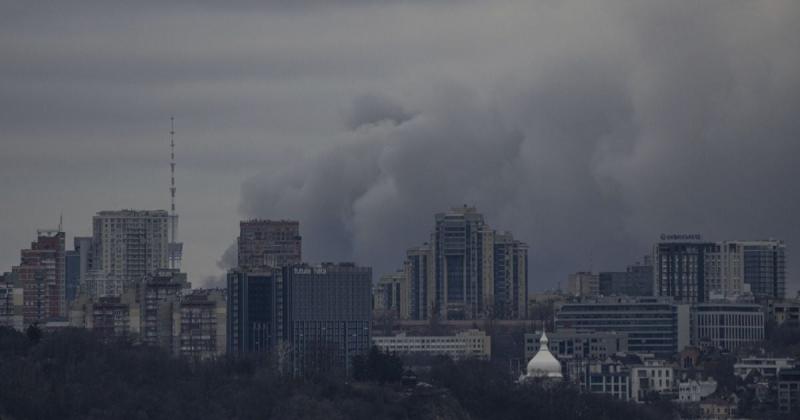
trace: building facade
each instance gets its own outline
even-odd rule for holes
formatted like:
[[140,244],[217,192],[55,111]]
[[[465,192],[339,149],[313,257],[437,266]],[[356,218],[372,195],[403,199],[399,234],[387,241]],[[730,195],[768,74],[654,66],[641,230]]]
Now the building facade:
[[12,272],[23,289],[23,322],[25,326],[33,324],[43,324],[51,320],[62,319],[66,317],[65,250],[65,233],[60,231],[43,231],[37,231],[37,240],[31,244],[31,249],[21,250],[21,260],[19,265],[12,268]]
[[404,355],[424,355],[428,356],[445,355],[455,360],[474,358],[489,360],[491,356],[491,337],[481,330],[470,330],[447,336],[409,336],[403,333],[392,336],[373,337],[371,342],[383,352]]
[[682,381],[678,383],[678,401],[686,403],[694,402],[698,402],[711,395],[716,391],[718,383],[713,379],[709,379],[704,381],[694,380]]
[[739,303],[706,303],[694,305],[692,309],[693,343],[697,345],[705,344],[720,349],[734,351],[742,347],[758,345],[764,340],[765,328],[765,315],[760,305]]
[[626,271],[622,272],[601,272],[598,275],[599,289],[599,294],[605,296],[653,296],[653,267],[651,257],[645,256],[643,261],[627,267]]
[[282,341],[286,339],[285,330],[285,322],[286,298],[281,272],[272,270],[268,272],[258,273],[250,273],[239,270],[230,270],[227,276],[227,353],[232,354],[240,354],[272,351]]
[[265,272],[274,268],[279,269],[285,265],[301,263],[302,259],[302,240],[299,230],[299,222],[284,220],[278,221],[254,219],[240,222],[240,234],[238,238],[238,268],[245,272]]
[[776,379],[781,371],[791,369],[798,367],[796,359],[788,358],[760,357],[746,357],[738,360],[734,365],[734,374],[743,379],[752,374],[757,374],[763,378],[770,379]]
[[226,350],[226,299],[224,290],[212,289],[196,289],[183,295],[180,302],[178,317],[174,353],[180,356],[198,360],[210,359],[224,354]]
[[371,268],[357,266],[351,263],[328,263],[317,266],[303,264],[284,266],[283,279],[286,292],[286,333],[291,349],[292,372],[297,375],[331,374],[349,376],[352,370],[352,356],[368,353],[371,343],[371,309],[372,273]]
[[[582,359],[603,360],[616,353],[625,353],[629,351],[627,334],[618,332],[602,332],[598,331],[588,332],[579,332],[573,329],[562,329],[557,332],[552,332],[547,335],[549,340],[549,349],[554,356],[563,361],[573,359]],[[539,349],[539,339],[541,333],[525,333],[525,357],[528,361]]]
[[567,290],[570,295],[577,297],[597,297],[600,293],[600,280],[598,275],[590,272],[578,272],[568,275]]
[[429,279],[433,278],[431,258],[431,249],[429,245],[425,245],[412,248],[407,251],[404,266],[404,271],[406,278],[406,284],[408,288],[409,314],[409,319],[416,320],[427,320],[432,310],[433,301],[430,297],[435,295],[434,282]]
[[124,289],[135,288],[137,283],[157,270],[169,267],[169,246],[170,217],[165,210],[148,211],[144,210],[122,210],[118,211],[101,211],[93,217],[93,235],[92,246],[93,250],[92,265],[89,269],[94,269],[108,276],[121,279]]
[[763,240],[761,241],[739,241],[738,243],[742,248],[744,271],[743,282],[749,286],[751,291],[757,298],[766,298],[783,299],[786,295],[786,267],[785,244],[778,240]]
[[435,225],[429,244],[409,249],[404,264],[409,300],[409,318],[423,320],[436,316],[442,319],[464,320],[494,318],[499,319],[523,319],[527,317],[528,261],[528,245],[515,239],[510,232],[496,232],[487,225],[483,216],[473,207],[463,206],[435,215]]
[[800,326],[800,300],[788,300],[786,301],[770,301],[768,304],[768,315],[770,319],[774,321],[779,325],[786,323],[789,325]]
[[138,297],[140,301],[141,328],[140,337],[143,344],[153,346],[158,346],[172,352],[175,347],[175,334],[174,314],[179,311],[181,297],[184,291],[191,287],[185,274],[176,269],[160,269],[147,276],[138,285]]
[[16,275],[12,273],[3,273],[0,277],[0,326],[23,330],[23,324],[24,290]]
[[387,316],[393,317],[396,319],[409,319],[410,310],[409,293],[410,289],[407,283],[407,277],[404,271],[398,272],[381,276],[373,291],[373,310],[376,318]]
[[582,302],[561,304],[556,313],[556,333],[568,328],[580,332],[615,332],[627,334],[629,351],[636,353],[651,353],[665,355],[671,355],[679,351],[689,344],[691,338],[689,306],[674,303],[668,298],[631,298],[616,297],[589,299]]
[[431,240],[435,279],[435,305],[441,315],[447,319],[475,319],[483,314],[484,291],[484,278],[485,270],[491,270],[491,264],[486,264],[484,256],[488,248],[484,243],[492,239],[486,237],[490,234],[483,217],[473,206],[472,207],[455,208],[448,212],[436,214],[435,229]]
[[683,235],[679,235],[678,241],[667,240],[657,243],[654,247],[653,255],[654,269],[654,286],[656,295],[672,297],[676,302],[693,304],[708,301],[709,289],[706,280],[706,271],[705,267],[707,256],[715,251],[715,244],[701,241],[698,235],[686,235],[692,237],[688,240],[684,241]]
[[486,289],[492,291],[492,295],[485,298],[491,317],[502,319],[525,319],[527,315],[528,279],[527,275],[528,253],[528,246],[514,238],[510,232],[498,232],[493,234],[493,269],[491,281],[485,283]]
[[677,390],[674,367],[661,360],[645,360],[641,366],[634,366],[630,368],[631,380],[631,397],[634,401],[641,402],[647,401],[656,398],[660,398],[666,395],[675,395]]

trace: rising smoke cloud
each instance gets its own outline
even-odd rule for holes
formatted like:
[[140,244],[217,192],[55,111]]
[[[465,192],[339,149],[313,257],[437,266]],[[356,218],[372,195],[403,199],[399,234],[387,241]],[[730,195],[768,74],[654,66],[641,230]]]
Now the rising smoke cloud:
[[515,69],[479,86],[449,80],[424,87],[425,93],[401,100],[378,91],[354,98],[351,112],[344,118],[345,131],[333,134],[331,145],[298,160],[272,166],[243,183],[240,210],[247,217],[300,219],[307,260],[351,260],[376,267],[376,275],[399,268],[406,248],[427,241],[435,213],[463,204],[476,205],[495,229],[508,230],[530,244],[530,273],[535,290],[554,286],[573,270],[620,269],[647,253],[659,232],[700,232],[710,239],[781,237],[793,245],[800,242],[800,229],[794,219],[800,208],[795,182],[800,172],[794,160],[800,149],[800,120],[794,115],[800,106],[800,52],[788,37],[798,17],[796,6],[778,10],[765,2],[749,10],[734,10],[722,2],[719,9],[686,7],[666,9],[651,4],[608,20],[619,29],[598,32],[599,40],[586,36],[542,53],[542,60]]

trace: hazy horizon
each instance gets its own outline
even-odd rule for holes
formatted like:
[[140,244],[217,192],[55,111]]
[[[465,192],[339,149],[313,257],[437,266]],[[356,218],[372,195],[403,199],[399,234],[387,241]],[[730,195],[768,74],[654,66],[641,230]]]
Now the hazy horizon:
[[351,261],[373,267],[374,278],[400,268],[407,248],[427,242],[437,212],[465,204],[476,206],[493,229],[510,231],[529,246],[531,291],[553,288],[572,271],[620,271],[650,252],[660,233],[700,233],[708,240],[777,238],[787,243],[787,296],[797,292],[800,261],[793,252],[800,239],[798,177],[800,86],[800,3],[790,1],[626,2],[622,1],[370,2],[353,0],[333,2],[216,2],[52,3],[4,2],[0,21],[0,124],[2,128],[0,273],[19,263],[19,251],[35,239],[36,229],[56,226],[62,213],[70,249],[73,236],[91,236],[91,218],[98,210],[169,209],[169,123],[175,115],[178,203],[184,268],[195,288],[218,284],[242,218],[299,219],[305,258],[310,261]]

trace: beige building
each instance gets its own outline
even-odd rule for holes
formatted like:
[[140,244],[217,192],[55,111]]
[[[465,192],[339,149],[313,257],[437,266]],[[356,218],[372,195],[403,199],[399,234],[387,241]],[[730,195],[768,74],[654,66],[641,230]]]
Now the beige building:
[[392,336],[376,336],[372,337],[373,344],[386,353],[409,354],[419,354],[432,356],[439,355],[446,355],[455,360],[470,358],[477,358],[487,360],[491,358],[491,337],[481,330],[468,330],[452,336],[409,336],[404,333]]
[[599,275],[588,272],[579,272],[568,275],[567,289],[568,293],[577,297],[595,297],[599,295]]
[[179,306],[177,311],[173,312],[174,350],[175,355],[196,359],[209,359],[224,354],[226,350],[226,303],[224,291],[215,289],[201,289],[188,292],[181,297]]
[[0,274],[0,326],[10,327],[20,331],[23,330],[23,307],[24,303],[23,294],[23,289],[17,280],[17,277],[11,273]]

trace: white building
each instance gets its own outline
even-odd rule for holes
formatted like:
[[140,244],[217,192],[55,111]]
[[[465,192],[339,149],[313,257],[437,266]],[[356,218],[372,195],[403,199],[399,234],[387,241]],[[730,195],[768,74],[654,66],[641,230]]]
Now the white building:
[[680,402],[698,402],[714,393],[717,388],[717,382],[711,378],[705,381],[691,380],[678,382],[678,393]]
[[442,355],[446,355],[454,359],[477,358],[488,360],[491,356],[491,338],[485,332],[478,330],[470,330],[451,336],[407,336],[404,332],[394,336],[372,336],[372,343],[384,352],[402,354]]
[[631,368],[631,395],[632,399],[638,402],[645,401],[649,394],[674,394],[675,388],[675,382],[674,367],[661,360],[645,360],[643,366],[636,366]]
[[121,210],[119,211],[101,211],[93,218],[94,268],[123,280],[126,288],[160,268],[169,268],[169,249],[170,215],[164,210],[149,211],[133,210]]
[[695,305],[692,309],[692,342],[698,345],[704,344],[729,351],[733,351],[741,347],[760,344],[764,339],[765,327],[765,315],[760,305],[739,303],[706,303]]
[[734,373],[738,376],[744,379],[752,372],[756,372],[765,378],[777,378],[781,370],[792,369],[797,363],[796,359],[786,358],[749,357],[740,359],[734,366]]

